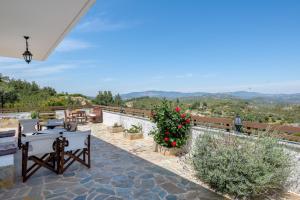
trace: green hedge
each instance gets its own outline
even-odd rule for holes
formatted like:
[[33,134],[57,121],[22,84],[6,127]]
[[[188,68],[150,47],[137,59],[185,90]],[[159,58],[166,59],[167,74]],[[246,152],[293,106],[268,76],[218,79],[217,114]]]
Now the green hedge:
[[260,137],[256,140],[241,139],[231,136],[208,134],[204,134],[197,138],[193,154],[193,164],[199,178],[208,184],[214,189],[219,192],[228,194],[236,198],[245,198],[250,199],[264,196],[265,195],[274,192],[282,191],[283,188],[291,171],[291,157],[284,150],[282,146],[279,146],[276,139],[268,137]]

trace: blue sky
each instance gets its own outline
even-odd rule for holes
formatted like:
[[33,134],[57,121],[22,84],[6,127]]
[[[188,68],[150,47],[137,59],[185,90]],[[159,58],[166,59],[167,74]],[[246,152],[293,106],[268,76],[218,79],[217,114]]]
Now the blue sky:
[[232,0],[211,0],[207,1],[193,0],[184,1],[180,0],[97,0],[96,3],[45,62],[34,61],[28,66],[24,61],[0,58],[0,73],[14,77],[36,82],[44,86],[48,85],[54,87],[57,91],[78,92],[88,95],[95,96],[98,90],[110,90],[116,93],[122,93],[147,90],[161,90],[191,92],[195,91],[218,92],[243,90],[270,93],[295,93],[300,91],[300,1],[296,0],[281,1],[271,0],[254,0],[250,1]]

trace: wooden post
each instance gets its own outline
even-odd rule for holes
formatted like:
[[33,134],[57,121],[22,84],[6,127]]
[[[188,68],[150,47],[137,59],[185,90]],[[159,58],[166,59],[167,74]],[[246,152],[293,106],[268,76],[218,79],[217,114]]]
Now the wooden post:
[[28,154],[28,150],[29,144],[27,141],[25,145],[22,145],[22,174],[23,182],[25,182],[27,178],[26,179],[27,168]]
[[88,135],[88,168],[92,167],[91,166],[90,153],[91,155],[90,142],[90,135]]

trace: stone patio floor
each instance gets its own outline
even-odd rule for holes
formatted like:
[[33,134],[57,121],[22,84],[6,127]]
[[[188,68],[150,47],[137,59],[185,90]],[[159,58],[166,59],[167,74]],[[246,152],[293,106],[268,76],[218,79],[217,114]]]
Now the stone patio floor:
[[[132,141],[124,139],[122,133],[109,133],[104,125],[100,124],[90,124],[80,127],[81,130],[92,129],[92,151],[91,153],[92,167],[89,169],[79,163],[75,163],[62,175],[58,175],[46,169],[41,169],[25,183],[22,183],[20,175],[21,170],[19,164],[17,164],[17,184],[11,189],[0,189],[0,200],[7,200],[19,199],[30,200],[40,199],[65,200],[72,199],[81,200],[87,199],[90,200],[114,200],[125,199],[158,200],[162,199],[169,200],[183,199],[188,200],[212,200],[223,199],[225,198],[198,184],[193,180],[183,175],[184,168],[179,164],[179,158],[175,157],[167,157],[153,151],[152,148],[153,143],[151,138]],[[20,151],[16,157],[16,162],[20,163]]]

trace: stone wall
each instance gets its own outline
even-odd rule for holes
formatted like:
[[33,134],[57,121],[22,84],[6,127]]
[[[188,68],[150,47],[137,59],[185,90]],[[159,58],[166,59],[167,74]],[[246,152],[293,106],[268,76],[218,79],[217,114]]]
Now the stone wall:
[[129,129],[132,125],[141,125],[143,130],[144,137],[148,137],[148,135],[152,129],[156,127],[155,124],[150,121],[146,118],[135,116],[128,115],[119,113],[115,113],[107,111],[103,111],[103,123],[108,126],[112,126],[116,123],[122,125],[125,129]]

